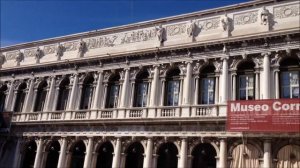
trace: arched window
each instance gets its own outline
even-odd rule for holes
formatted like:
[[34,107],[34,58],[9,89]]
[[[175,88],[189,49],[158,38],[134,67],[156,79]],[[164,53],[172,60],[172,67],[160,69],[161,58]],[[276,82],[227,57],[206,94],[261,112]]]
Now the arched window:
[[21,112],[23,108],[25,102],[26,92],[26,87],[27,87],[26,83],[21,83],[19,86],[18,91],[17,89],[17,93],[16,97],[17,96],[15,101],[14,112]]
[[158,168],[177,168],[178,160],[178,156],[177,158],[178,152],[177,147],[172,143],[170,142],[168,142],[161,145],[158,150],[157,167]]
[[60,145],[58,141],[52,141],[50,145],[47,147],[46,152],[47,150],[47,154],[45,168],[50,168],[57,167],[59,157],[60,149]]
[[254,100],[255,98],[255,77],[254,70],[255,64],[251,61],[246,61],[241,63],[240,63],[238,67],[237,68],[237,78],[236,83],[237,89],[236,96],[237,100]]
[[138,142],[134,142],[134,143],[130,145],[126,151],[126,155],[125,168],[143,168],[144,155],[144,149],[142,144]]
[[69,84],[70,82],[68,78],[66,78],[62,80],[59,86],[59,92],[57,105],[56,109],[59,110],[64,110],[66,109],[69,95]]
[[133,106],[136,107],[145,107],[147,106],[147,102],[149,86],[149,81],[148,79],[149,75],[147,71],[143,71],[138,74],[137,73],[135,87],[134,104]]
[[180,71],[178,68],[174,68],[174,69],[169,70],[166,75],[166,84],[165,86],[166,88],[165,93],[166,91],[165,101],[164,105],[167,106],[178,106],[179,102],[180,90]]
[[34,165],[34,163],[36,155],[37,146],[35,142],[34,141],[30,141],[28,144],[27,143],[23,152],[24,153],[23,155],[23,159],[22,168],[32,168]]
[[81,140],[77,142],[74,146],[71,152],[72,152],[71,162],[71,166],[69,167],[74,168],[83,168],[84,163],[84,159],[86,150],[86,147],[83,141]]
[[34,107],[34,111],[43,111],[44,106],[45,104],[47,93],[47,83],[46,81],[42,81],[39,85],[37,90],[36,101]]
[[[108,91],[106,101],[106,108],[116,108],[118,106],[119,92],[120,85],[119,82],[120,76],[116,74],[114,74],[114,75],[110,77],[108,84]],[[124,89],[126,89],[125,87]]]
[[283,60],[280,64],[280,98],[300,98],[299,88],[300,72],[299,60],[297,58],[293,57]]
[[0,88],[0,112],[2,112],[6,109],[4,109],[6,100],[6,96],[5,92],[7,91],[7,86],[6,85],[2,85]]
[[82,91],[80,105],[80,109],[89,109],[91,106],[92,99],[93,93],[93,89],[94,91],[93,86],[94,79],[91,75],[87,76],[85,80],[83,82],[82,87]]
[[113,145],[109,142],[104,142],[100,147],[98,150],[98,155],[97,159],[96,168],[111,168],[112,166],[113,154],[114,150]]
[[212,65],[208,65],[202,69],[200,73],[200,94],[199,104],[214,104],[215,94],[215,67]]

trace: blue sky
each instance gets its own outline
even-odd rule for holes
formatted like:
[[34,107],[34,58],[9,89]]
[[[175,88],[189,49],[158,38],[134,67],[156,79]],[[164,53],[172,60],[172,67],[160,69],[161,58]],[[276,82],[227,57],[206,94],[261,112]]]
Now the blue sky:
[[218,7],[249,1],[250,0],[97,0],[99,1],[93,0],[53,0],[55,1],[47,0],[1,0],[1,23],[0,46],[2,47],[12,45],[19,43],[27,42],[60,36],[87,31],[115,26],[118,26],[143,21],[182,14],[192,12]]

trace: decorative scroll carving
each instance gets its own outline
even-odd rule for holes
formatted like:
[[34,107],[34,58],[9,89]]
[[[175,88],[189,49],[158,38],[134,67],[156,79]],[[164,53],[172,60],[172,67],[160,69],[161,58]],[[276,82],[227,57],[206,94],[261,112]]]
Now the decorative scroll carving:
[[300,14],[300,9],[299,11],[300,6],[298,2],[297,4],[288,5],[284,6],[274,7],[274,18],[281,19],[291,17],[299,16]]
[[166,27],[168,37],[169,36],[173,36],[183,34],[186,32],[186,24],[184,23],[180,23],[182,24],[178,24],[170,25]]
[[55,53],[55,45],[47,45],[49,46],[44,46],[44,54],[47,55],[47,54],[51,54]]
[[240,25],[251,24],[257,22],[258,17],[258,13],[257,11],[253,11],[251,12],[250,12],[234,15],[234,24],[236,25]]
[[79,43],[78,41],[76,42],[70,42],[64,43],[65,51],[72,51],[77,50],[77,47]]
[[17,55],[18,55],[18,51],[14,51],[6,53],[6,58],[7,62],[8,60],[12,60],[16,59]]
[[219,27],[220,20],[219,16],[218,18],[214,18],[205,20],[202,20],[198,21],[198,27],[202,29],[200,30],[206,31],[216,29]]
[[144,30],[139,30],[130,32],[126,32],[123,34],[119,36],[121,36],[120,40],[121,38],[120,44],[126,44],[138,42],[151,40],[155,38],[155,29],[146,29]]
[[270,21],[270,13],[264,6],[260,11],[260,16],[261,24],[264,25],[268,25]]
[[116,41],[118,37],[117,35],[112,35],[110,36],[103,36],[92,38],[86,39],[87,47],[89,49],[91,49],[105,47],[112,47],[116,45]]
[[37,48],[33,48],[31,49],[25,49],[24,52],[24,56],[25,58],[30,57],[35,57],[36,49]]

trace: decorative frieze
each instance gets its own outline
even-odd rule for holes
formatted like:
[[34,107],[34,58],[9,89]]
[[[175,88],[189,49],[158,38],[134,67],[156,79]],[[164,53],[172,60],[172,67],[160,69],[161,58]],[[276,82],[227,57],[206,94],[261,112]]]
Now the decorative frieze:
[[78,41],[75,41],[71,42],[67,42],[63,44],[65,48],[65,51],[72,51],[77,50],[77,48],[80,42]]
[[281,19],[291,17],[295,17],[300,15],[300,9],[299,11],[300,6],[298,2],[297,4],[290,5],[286,5],[282,6],[274,7],[274,18],[277,19]]
[[29,49],[25,49],[24,52],[24,58],[31,57],[35,57],[36,49],[37,48],[33,48]]
[[48,46],[44,46],[44,53],[45,55],[50,54],[51,54],[55,53],[56,49],[56,45],[46,45]]
[[237,14],[233,16],[234,20],[234,24],[237,25],[242,25],[251,24],[257,22],[258,17],[258,13],[257,11],[254,11],[245,13],[239,14]]
[[215,17],[217,18],[213,18],[204,20],[199,20],[198,23],[198,27],[201,28],[202,31],[206,31],[213,30],[218,28],[220,23],[220,17]]
[[172,36],[184,34],[186,31],[186,25],[185,23],[182,23],[178,24],[170,25],[166,27],[167,33],[168,36]]

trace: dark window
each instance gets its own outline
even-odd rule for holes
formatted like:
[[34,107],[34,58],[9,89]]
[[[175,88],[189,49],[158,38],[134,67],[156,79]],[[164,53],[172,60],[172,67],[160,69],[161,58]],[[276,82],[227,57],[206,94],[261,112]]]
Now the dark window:
[[91,105],[93,92],[93,83],[94,79],[92,77],[88,76],[86,80],[83,83],[82,88],[82,92],[80,105],[80,109],[89,109]]
[[59,87],[59,93],[58,97],[57,108],[55,109],[60,110],[65,110],[67,108],[67,104],[69,95],[69,81],[66,77],[66,79],[64,79],[61,83]]
[[172,70],[168,73],[167,72],[166,81],[166,88],[165,105],[168,106],[178,106],[179,102],[180,90],[180,80],[179,78],[180,70],[177,68]]
[[299,84],[300,82],[300,74],[299,59],[296,58],[298,57],[291,57],[284,59],[280,64],[280,98],[300,98]]
[[145,107],[147,106],[148,90],[149,83],[148,82],[148,78],[149,74],[145,71],[137,75],[136,80],[135,88],[134,107]]
[[18,87],[17,95],[15,103],[14,112],[21,112],[23,108],[25,101],[26,93],[25,89],[26,90],[27,85],[25,83],[21,83],[23,84],[20,84],[19,89]]
[[6,109],[3,108],[5,108],[6,94],[5,93],[7,89],[7,87],[8,86],[4,85],[0,88],[0,112],[2,112]]
[[45,104],[47,93],[47,82],[45,81],[43,81],[39,86],[37,90],[36,102],[35,103],[34,111],[43,111],[44,106]]
[[[108,91],[107,95],[106,104],[106,108],[116,108],[118,106],[119,92],[119,81],[120,77],[119,75],[115,75],[111,77],[109,81],[107,91]],[[126,89],[125,87],[124,89]]]
[[237,67],[236,88],[236,99],[239,100],[254,100],[255,98],[255,77],[254,70],[255,64],[251,61],[246,61],[242,63]]
[[215,67],[212,65],[207,65],[201,70],[200,75],[200,79],[199,83],[200,87],[199,93],[200,91],[199,104],[214,104],[215,98]]

